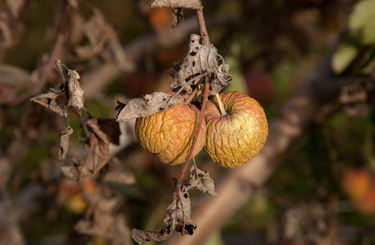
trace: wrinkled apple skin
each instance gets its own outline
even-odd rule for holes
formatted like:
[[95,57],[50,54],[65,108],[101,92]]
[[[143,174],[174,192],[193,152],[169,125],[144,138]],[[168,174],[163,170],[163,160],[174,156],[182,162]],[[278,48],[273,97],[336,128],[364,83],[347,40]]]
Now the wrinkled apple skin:
[[228,168],[236,168],[242,166],[259,153],[267,139],[268,133],[268,125],[264,111],[257,101],[244,94],[234,91],[235,92],[221,93],[220,97],[223,102],[226,115],[222,116],[220,112],[218,102],[216,98],[210,101],[208,101],[204,115],[207,125],[207,132],[206,141],[203,149],[214,162],[221,166]]
[[[162,112],[153,114],[149,116],[141,118],[137,118],[135,128],[136,136],[141,145],[150,152],[156,154],[163,163],[170,165],[175,165],[185,162],[188,156],[197,125],[198,125],[200,112],[195,106],[182,103],[174,105]],[[193,152],[193,156],[197,155],[201,150],[204,144],[206,135],[206,124],[203,119],[200,132]]]

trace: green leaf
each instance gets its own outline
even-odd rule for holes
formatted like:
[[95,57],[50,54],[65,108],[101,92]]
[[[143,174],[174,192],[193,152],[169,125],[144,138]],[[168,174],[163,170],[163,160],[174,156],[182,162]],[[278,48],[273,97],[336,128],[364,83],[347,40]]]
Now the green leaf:
[[363,45],[370,45],[375,43],[375,30],[374,32],[375,24],[375,0],[362,0],[357,3],[354,7],[352,12],[349,18],[349,25],[352,34],[358,38]]
[[375,1],[373,0],[361,0],[356,4],[354,5],[353,10],[349,18],[349,26],[351,30],[357,31],[361,29],[370,21],[371,21],[375,20]]
[[370,45],[375,44],[375,16],[373,20],[366,23],[363,28],[361,32],[361,43],[364,45]]
[[355,45],[347,43],[341,43],[337,48],[335,54],[333,55],[331,63],[333,71],[337,74],[339,74],[343,71],[344,71],[357,55],[359,51],[357,47]]

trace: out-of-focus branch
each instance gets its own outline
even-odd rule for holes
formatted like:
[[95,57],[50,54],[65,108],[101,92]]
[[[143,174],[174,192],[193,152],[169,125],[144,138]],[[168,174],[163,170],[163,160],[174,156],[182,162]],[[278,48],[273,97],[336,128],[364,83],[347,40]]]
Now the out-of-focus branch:
[[30,98],[38,94],[43,88],[47,82],[47,79],[50,73],[53,68],[55,60],[59,55],[63,47],[65,37],[65,33],[68,17],[70,10],[70,5],[64,1],[64,2],[58,28],[56,40],[48,61],[45,65],[39,76],[37,84],[30,90],[24,94],[15,99],[12,103],[13,105],[17,105],[24,102]]
[[[193,214],[192,218],[196,223],[198,227],[193,236],[173,236],[162,244],[167,245],[176,244],[183,245],[202,244],[214,231],[221,228],[249,199],[252,195],[251,185],[255,185],[259,186],[263,185],[279,165],[283,159],[294,147],[308,132],[310,127],[318,123],[328,115],[334,112],[337,108],[337,100],[341,86],[354,82],[359,77],[348,77],[335,75],[331,68],[331,60],[335,47],[333,47],[328,53],[321,64],[318,66],[313,74],[288,102],[280,109],[277,115],[271,122],[269,126],[269,137],[261,152],[244,166],[234,170],[228,170],[217,186],[217,197],[203,196],[198,202],[196,206],[192,208]],[[367,76],[362,79],[372,79]]]

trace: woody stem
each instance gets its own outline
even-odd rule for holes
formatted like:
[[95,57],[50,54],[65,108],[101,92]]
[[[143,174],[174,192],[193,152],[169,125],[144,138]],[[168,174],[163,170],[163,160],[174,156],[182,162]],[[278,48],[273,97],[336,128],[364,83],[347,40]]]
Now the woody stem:
[[210,79],[208,75],[206,78],[205,84],[205,88],[202,105],[200,114],[199,121],[194,137],[192,143],[187,160],[186,161],[185,165],[180,177],[177,182],[175,186],[175,191],[178,198],[181,199],[180,196],[181,187],[183,179],[184,176],[189,162],[193,154],[193,151],[195,147],[200,131],[202,123],[204,119],[204,113],[206,105],[208,99],[209,85],[209,81]]

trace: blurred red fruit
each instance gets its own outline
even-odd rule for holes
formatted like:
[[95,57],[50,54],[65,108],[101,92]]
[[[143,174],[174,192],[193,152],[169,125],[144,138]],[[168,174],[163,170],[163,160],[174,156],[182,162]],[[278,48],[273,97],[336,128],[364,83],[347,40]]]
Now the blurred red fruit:
[[244,76],[248,89],[248,94],[253,98],[259,102],[261,104],[268,102],[271,98],[273,94],[274,86],[273,81],[271,77],[268,73],[260,71],[249,71],[244,74]]
[[135,97],[141,97],[142,95],[152,93],[154,90],[155,83],[157,79],[157,74],[153,72],[152,72],[135,71],[127,76],[124,81],[124,83],[125,91],[128,96]]

